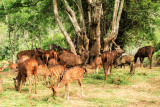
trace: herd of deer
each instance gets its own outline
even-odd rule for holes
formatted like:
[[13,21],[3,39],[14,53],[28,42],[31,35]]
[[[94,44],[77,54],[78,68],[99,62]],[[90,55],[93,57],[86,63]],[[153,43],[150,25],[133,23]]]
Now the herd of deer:
[[[17,78],[13,78],[14,80],[15,89],[20,92],[21,92],[22,87],[24,82],[26,82],[26,78],[28,79],[30,87],[29,91],[31,94],[32,90],[32,82],[36,83],[35,84],[35,94],[37,93],[36,88],[37,80],[37,76],[38,78],[42,76],[46,78],[46,83],[49,83],[48,79],[50,76],[51,80],[51,86],[45,86],[52,89],[54,95],[56,96],[58,91],[61,87],[65,86],[65,99],[66,97],[69,101],[69,86],[72,81],[77,81],[79,86],[82,90],[82,96],[84,96],[83,91],[83,84],[82,80],[83,78],[83,74],[87,72],[85,64],[89,58],[89,51],[83,51],[81,55],[75,55],[71,52],[65,49],[61,49],[60,51],[55,51],[56,49],[49,50],[36,49],[32,50],[26,50],[22,51],[17,54],[17,59],[18,59],[17,63],[13,63],[13,65],[9,60],[9,76],[13,71],[13,70],[18,72]],[[112,52],[106,51],[100,56],[102,57],[97,57],[93,62],[88,68],[92,69],[95,68],[97,72],[101,65],[103,65],[105,77],[105,80],[107,80],[108,69],[110,68],[110,77],[112,77],[112,73],[111,75],[113,65],[121,66],[125,64],[129,64],[130,66],[130,74],[134,74],[135,67],[135,63],[136,63],[138,57],[140,58],[140,62],[143,63],[143,61],[144,57],[148,57],[150,61],[150,67],[151,69],[152,57],[152,56],[154,52],[154,48],[150,46],[147,46],[139,49],[135,56],[127,55],[120,57],[124,52],[118,45]],[[0,69],[2,69],[1,71],[7,67],[3,64]],[[2,80],[0,80],[0,90],[1,92],[1,88]],[[34,76],[34,81],[32,80],[32,76]]]

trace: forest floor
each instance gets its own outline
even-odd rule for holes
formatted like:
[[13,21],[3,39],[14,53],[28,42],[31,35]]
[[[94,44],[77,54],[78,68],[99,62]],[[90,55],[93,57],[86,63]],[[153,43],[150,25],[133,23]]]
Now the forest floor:
[[90,71],[89,75],[84,75],[83,82],[84,86],[84,90],[85,98],[78,94],[78,90],[79,88],[76,82],[71,83],[70,90],[70,99],[68,102],[64,97],[65,91],[64,87],[63,87],[55,98],[53,95],[53,93],[51,89],[45,87],[44,82],[42,81],[38,82],[37,89],[37,93],[39,94],[34,94],[34,86],[33,84],[32,91],[33,89],[32,94],[29,94],[29,85],[27,81],[27,85],[22,87],[22,93],[17,92],[15,89],[14,85],[13,78],[15,78],[17,74],[16,73],[10,76],[9,76],[7,71],[5,72],[0,72],[0,78],[3,78],[2,92],[0,94],[0,107],[11,107],[15,106],[26,107],[34,106],[41,107],[48,106],[46,107],[55,106],[70,106],[74,107],[81,106],[100,106],[115,107],[119,106],[128,107],[132,107],[137,106],[141,107],[152,106],[160,106],[160,67],[153,67],[153,69],[145,68],[141,68],[137,67],[134,75],[131,76],[129,73],[129,68],[127,67],[125,68],[121,68],[115,69],[115,67],[112,71],[112,80],[108,74],[108,80],[104,82],[104,73],[102,67],[98,74],[94,74],[94,73]]

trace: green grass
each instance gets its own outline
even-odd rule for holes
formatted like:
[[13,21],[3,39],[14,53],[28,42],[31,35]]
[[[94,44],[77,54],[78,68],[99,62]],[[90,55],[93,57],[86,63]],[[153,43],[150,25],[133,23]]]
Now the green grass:
[[139,106],[156,106],[160,105],[160,68],[155,68],[151,69],[145,68],[141,68],[137,67],[134,75],[130,75],[129,73],[129,69],[128,68],[124,69],[124,68],[113,69],[112,72],[112,78],[110,78],[110,74],[108,74],[108,76],[107,81],[104,81],[104,73],[103,69],[97,74],[90,73],[90,74],[84,76],[83,80],[85,97],[83,97],[77,94],[79,87],[78,87],[76,82],[71,83],[70,90],[70,99],[69,103],[66,99],[64,99],[65,88],[63,87],[60,91],[58,95],[59,96],[54,97],[51,89],[46,88],[43,81],[39,82],[38,81],[37,89],[38,95],[34,94],[34,86],[33,84],[32,90],[32,94],[29,94],[29,87],[28,82],[26,86],[23,85],[22,89],[22,93],[17,92],[15,89],[13,81],[13,77],[16,77],[16,74],[9,76],[7,71],[0,73],[0,78],[3,78],[3,86],[2,84],[3,89],[1,93],[0,94],[0,107],[6,107],[4,106],[10,107],[19,106],[23,107],[34,106],[38,107],[47,106],[81,106],[102,106],[100,107],[113,106],[115,107],[120,106],[135,106],[139,103]]

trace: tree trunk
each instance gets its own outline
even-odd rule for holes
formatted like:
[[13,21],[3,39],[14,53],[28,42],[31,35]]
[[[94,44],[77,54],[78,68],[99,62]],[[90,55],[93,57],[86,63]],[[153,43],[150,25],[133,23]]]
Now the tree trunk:
[[[11,35],[10,26],[10,22],[8,16],[6,14],[6,20],[8,27],[8,34],[11,47],[11,52],[12,64],[13,62],[13,48],[11,40]],[[6,10],[4,3],[3,5],[5,10]]]
[[89,19],[89,28],[90,44],[90,63],[92,62],[94,58],[99,56],[100,54],[100,50],[101,46],[100,41],[100,37],[101,33],[100,28],[100,23],[101,15],[103,14],[102,5],[102,1],[100,0],[87,0],[88,2],[88,7],[89,11],[88,13],[89,17],[88,15]]
[[63,27],[62,23],[59,17],[58,12],[57,4],[56,0],[53,0],[54,13],[57,21],[60,29],[63,34],[65,37],[70,47],[70,50],[76,55],[77,54],[75,48],[75,47],[71,39],[66,31]]
[[119,27],[119,23],[121,16],[122,11],[124,2],[124,0],[121,0],[121,3],[120,0],[115,0],[114,10],[112,24],[112,30],[110,34],[106,34],[108,35],[104,40],[104,47],[103,51],[111,51],[112,45],[113,44],[112,40],[115,40],[117,38]]
[[24,37],[24,42],[27,48],[28,51],[29,49],[29,45],[28,47],[27,41],[25,35],[25,31],[23,30],[22,34],[23,32],[22,36]]
[[[78,48],[78,53],[81,54],[82,50],[82,49],[86,48],[84,49],[88,50],[89,41],[86,35],[86,31],[83,15],[83,11],[81,3],[81,0],[78,0],[76,1],[78,8],[80,16],[80,20],[81,26],[78,24],[75,13],[72,9],[68,4],[66,0],[63,1],[65,2],[63,2],[66,9],[66,12],[70,19],[74,27],[78,38],[77,39],[77,43],[78,45],[77,50]],[[85,40],[85,44],[84,42]]]

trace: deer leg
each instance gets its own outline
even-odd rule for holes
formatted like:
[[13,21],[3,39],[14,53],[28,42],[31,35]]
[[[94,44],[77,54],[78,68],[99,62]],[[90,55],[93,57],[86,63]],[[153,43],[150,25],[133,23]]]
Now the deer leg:
[[143,67],[143,62],[144,58],[140,58],[140,67]]
[[49,86],[48,76],[47,74],[46,77],[46,82]]
[[147,57],[149,58],[150,62],[150,70],[152,67],[152,56]]
[[53,75],[51,73],[51,83],[53,86]]
[[105,80],[107,80],[108,69],[108,65],[105,70]]
[[96,69],[97,75],[98,73],[98,67],[97,65]]
[[82,92],[82,96],[84,97],[85,96],[83,92],[83,78],[80,78],[78,82]]
[[112,78],[112,64],[110,67],[110,78]]
[[23,84],[26,80],[26,77],[24,76],[22,76],[22,82],[21,83],[19,92],[21,93],[21,91]]
[[32,91],[32,81],[31,77],[28,77],[30,87],[29,92],[30,94]]
[[34,76],[35,84],[35,94],[37,94],[36,87],[37,76]]
[[69,100],[69,84],[65,85],[65,91],[68,102]]

